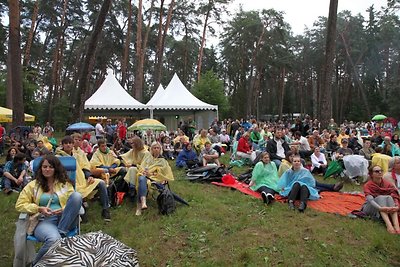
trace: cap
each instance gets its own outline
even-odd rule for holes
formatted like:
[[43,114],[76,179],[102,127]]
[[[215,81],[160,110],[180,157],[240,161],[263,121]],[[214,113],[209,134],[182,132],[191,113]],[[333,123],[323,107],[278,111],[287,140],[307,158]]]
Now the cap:
[[344,142],[348,143],[348,139],[347,138],[343,138],[341,141],[341,143],[345,143]]

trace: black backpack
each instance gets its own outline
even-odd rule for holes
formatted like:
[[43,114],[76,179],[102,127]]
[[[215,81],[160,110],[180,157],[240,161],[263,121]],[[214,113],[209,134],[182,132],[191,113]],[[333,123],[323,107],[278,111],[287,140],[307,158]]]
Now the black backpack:
[[157,198],[157,201],[159,212],[164,215],[168,215],[173,213],[176,209],[176,203],[173,195],[169,187],[170,186],[164,185],[164,188],[159,190],[161,192],[160,193]]
[[115,207],[119,205],[120,204],[118,200],[118,194],[119,192],[123,192],[127,193],[129,191],[129,187],[127,183],[126,183],[124,179],[120,178],[111,182],[107,188],[108,192],[109,202],[111,206],[111,207]]

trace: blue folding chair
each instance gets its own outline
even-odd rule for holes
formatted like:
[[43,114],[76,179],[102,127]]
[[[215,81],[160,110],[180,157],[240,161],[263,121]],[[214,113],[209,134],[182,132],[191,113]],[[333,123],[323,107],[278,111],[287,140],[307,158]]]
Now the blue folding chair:
[[[67,172],[67,174],[75,189],[76,177],[76,160],[74,157],[70,156],[64,156],[60,157],[57,158],[59,158],[62,165],[63,165]],[[78,226],[67,233],[66,236],[69,237],[74,236],[80,233],[80,223],[78,223]],[[39,157],[34,160],[33,165],[33,172],[36,172],[43,157]],[[27,240],[37,242],[41,242],[33,235],[27,235]],[[21,213],[19,219],[27,219],[27,214],[25,213]],[[80,213],[81,216],[84,212],[84,210],[82,207]]]

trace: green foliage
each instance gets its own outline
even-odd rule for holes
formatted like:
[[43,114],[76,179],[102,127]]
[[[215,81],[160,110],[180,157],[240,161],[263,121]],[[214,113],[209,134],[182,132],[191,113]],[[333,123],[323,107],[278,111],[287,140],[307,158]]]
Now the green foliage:
[[54,128],[57,130],[61,131],[65,130],[67,126],[71,121],[71,115],[72,113],[69,108],[69,101],[66,97],[62,97],[55,105],[54,114]]
[[200,81],[194,85],[193,89],[193,93],[196,97],[205,102],[209,104],[218,105],[219,111],[222,117],[227,116],[228,108],[228,103],[224,91],[223,81],[219,80],[215,73],[211,70],[202,75]]

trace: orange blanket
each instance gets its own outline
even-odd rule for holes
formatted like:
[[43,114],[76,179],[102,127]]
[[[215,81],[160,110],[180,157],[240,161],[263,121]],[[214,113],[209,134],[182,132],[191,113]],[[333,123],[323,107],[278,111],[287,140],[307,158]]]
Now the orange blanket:
[[[344,215],[344,216],[350,213],[354,210],[360,210],[365,200],[364,194],[352,194],[337,192],[320,192],[321,199],[314,201],[308,201],[308,207],[319,211]],[[241,192],[252,196],[261,199],[261,194],[257,192],[252,191],[247,184],[246,184],[237,181],[233,184],[227,184],[215,182],[211,183],[215,185],[227,187],[234,188]],[[286,202],[287,199],[280,196],[276,196],[276,200],[280,202]]]

